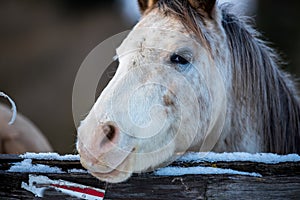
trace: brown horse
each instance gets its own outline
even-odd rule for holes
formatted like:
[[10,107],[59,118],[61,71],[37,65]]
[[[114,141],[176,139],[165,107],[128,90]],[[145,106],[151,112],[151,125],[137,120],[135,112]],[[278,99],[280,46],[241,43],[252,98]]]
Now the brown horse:
[[120,65],[114,77],[98,99],[89,114],[79,127],[77,147],[83,165],[95,176],[101,180],[112,182],[124,181],[134,173],[156,168],[187,151],[202,151],[229,152],[237,151],[252,152],[270,152],[282,154],[293,153],[300,153],[300,105],[294,84],[290,77],[279,69],[277,55],[259,38],[259,34],[250,26],[223,6],[217,6],[215,0],[138,0],[143,17],[117,50]]
[[4,97],[9,99],[13,106],[13,114],[7,106],[0,104],[0,154],[19,154],[27,152],[48,152],[53,151],[50,145],[46,139],[42,134],[38,128],[28,119],[24,116],[20,114],[17,115],[15,105],[13,101],[5,94],[2,92],[0,92],[0,97]]

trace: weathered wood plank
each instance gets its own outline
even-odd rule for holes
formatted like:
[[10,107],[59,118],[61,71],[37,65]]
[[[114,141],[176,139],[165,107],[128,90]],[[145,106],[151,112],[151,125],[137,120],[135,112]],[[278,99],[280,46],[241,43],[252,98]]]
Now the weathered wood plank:
[[108,191],[112,191],[107,194],[107,199],[299,199],[300,195],[300,177],[274,176],[270,176],[262,178],[232,175],[187,175],[189,176],[161,178],[163,177],[142,177],[130,179],[127,183],[112,185],[108,185]]
[[[61,179],[98,188],[106,188],[106,192],[105,199],[300,199],[300,162],[288,162],[276,164],[270,164],[246,162],[216,162],[212,163],[206,162],[200,163],[176,162],[172,166],[206,166],[232,169],[241,171],[261,173],[264,176],[260,178],[248,176],[234,175],[190,175],[171,177],[157,176],[152,173],[148,173],[136,174],[126,182],[118,184],[108,184],[101,182],[87,173],[65,173],[61,174],[43,173],[35,173],[39,175],[44,175],[54,180]],[[21,162],[23,159],[18,156],[12,155],[0,155],[0,199],[35,199],[33,194],[21,188],[21,182],[28,182],[28,177],[29,173],[14,173],[5,171],[16,162]],[[65,171],[69,169],[83,169],[78,161],[37,160],[33,159],[33,163],[59,167]],[[52,189],[46,191],[44,199],[76,199],[58,192]]]

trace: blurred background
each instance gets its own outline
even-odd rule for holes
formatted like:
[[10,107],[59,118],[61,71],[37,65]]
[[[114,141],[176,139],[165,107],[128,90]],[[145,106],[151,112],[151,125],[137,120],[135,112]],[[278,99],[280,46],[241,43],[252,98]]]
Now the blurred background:
[[[102,41],[113,35],[131,28],[138,20],[139,14],[135,0],[26,0],[0,0],[0,90],[11,96],[15,101],[19,111],[32,120],[46,136],[56,151],[60,153],[73,153],[75,148],[76,129],[74,125],[72,115],[72,90],[76,74],[82,62],[89,52]],[[285,1],[277,0],[265,0],[261,1],[249,0],[231,0],[237,5],[236,10],[253,17],[258,29],[288,64],[283,66],[284,70],[289,71],[298,78],[300,77],[300,42],[300,1],[294,0]],[[104,75],[105,82],[113,76],[113,72],[109,71]]]

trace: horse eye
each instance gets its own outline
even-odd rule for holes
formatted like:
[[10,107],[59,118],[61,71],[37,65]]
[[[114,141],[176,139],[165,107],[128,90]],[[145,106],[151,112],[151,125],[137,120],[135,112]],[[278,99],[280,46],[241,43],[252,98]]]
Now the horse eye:
[[171,54],[170,60],[172,64],[176,64],[176,69],[181,72],[185,71],[188,67],[189,65],[190,67],[190,62],[188,60],[177,54],[173,54],[172,56]]
[[179,55],[175,54],[174,54],[170,57],[170,61],[175,64],[185,65],[189,64],[189,60],[188,62],[186,59]]

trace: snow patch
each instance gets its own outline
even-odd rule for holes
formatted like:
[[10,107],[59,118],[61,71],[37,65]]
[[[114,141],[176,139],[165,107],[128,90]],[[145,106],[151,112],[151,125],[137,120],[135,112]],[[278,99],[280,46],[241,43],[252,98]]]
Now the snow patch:
[[[279,155],[270,153],[259,153],[253,154],[240,152],[228,153],[199,152],[193,152],[191,153],[187,153],[180,157],[177,161],[186,162],[200,163],[205,162],[212,162],[210,163],[219,162],[238,162],[236,161],[245,162],[253,162],[269,164],[276,164],[284,162],[300,162],[300,156],[296,154],[283,155]],[[262,175],[258,173],[252,173],[234,170],[230,169],[226,169],[210,167],[205,167],[197,166],[195,167],[167,167],[156,170],[154,174],[162,176],[176,176],[192,174],[230,174],[251,176],[258,177],[262,177]]]
[[35,186],[38,182],[39,184],[44,183],[48,183],[50,179],[48,177],[42,176],[35,176],[29,175],[29,183],[22,182],[21,187],[22,188],[33,193],[36,197],[43,197],[44,195],[44,191],[48,188],[44,187],[39,187]]
[[66,155],[59,155],[58,153],[54,153],[50,152],[52,153],[27,153],[20,155],[21,158],[28,159],[46,160],[52,160],[69,161],[79,161],[80,158],[79,155],[68,154]]
[[69,168],[68,173],[88,173],[88,171],[83,169],[70,169]]
[[[49,160],[70,161],[79,161],[79,155],[60,155],[57,153],[26,153],[19,156],[24,159],[23,161],[16,163],[13,164],[8,171],[9,172],[31,173],[66,173],[61,169],[57,167],[52,167],[47,165],[39,164],[32,164],[32,159],[39,160]],[[66,172],[69,173],[88,173],[88,171],[83,169],[79,169],[73,168],[75,169],[70,169]]]
[[241,175],[258,177],[262,177],[262,175],[258,173],[252,173],[234,170],[230,169],[226,169],[209,167],[203,167],[197,166],[199,167],[167,167],[159,169],[154,172],[155,175],[162,176],[178,176],[196,174],[206,175],[209,174],[226,174]]
[[256,162],[260,163],[271,164],[276,164],[284,162],[298,162],[300,161],[300,157],[298,154],[280,155],[269,153],[259,153],[253,154],[241,152],[228,153],[224,153],[202,152],[193,152],[191,153],[187,153],[178,159],[178,161],[189,162],[194,162],[198,163],[205,162],[218,162],[223,161],[227,162],[242,161]]
[[32,160],[30,159],[25,159],[21,162],[16,163],[12,166],[11,166],[9,170],[6,171],[11,172],[29,173],[64,173],[60,168],[56,167],[51,167],[46,165],[40,164],[32,164]]

